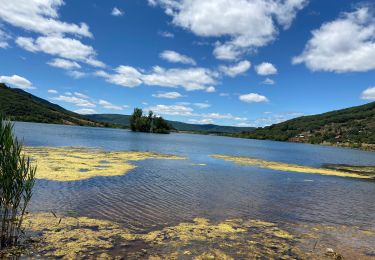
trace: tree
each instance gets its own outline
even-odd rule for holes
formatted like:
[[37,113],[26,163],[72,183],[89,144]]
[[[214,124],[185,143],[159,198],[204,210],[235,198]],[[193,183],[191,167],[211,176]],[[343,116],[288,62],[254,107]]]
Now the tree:
[[130,122],[130,127],[132,131],[142,132],[155,133],[161,133],[166,134],[170,133],[171,127],[162,117],[157,116],[151,111],[149,111],[148,115],[143,115],[143,111],[139,108],[135,108],[134,111],[129,120]]

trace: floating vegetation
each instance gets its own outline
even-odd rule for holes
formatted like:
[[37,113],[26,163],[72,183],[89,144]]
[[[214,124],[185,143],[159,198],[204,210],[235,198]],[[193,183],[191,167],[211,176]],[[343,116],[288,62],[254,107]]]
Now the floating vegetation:
[[139,161],[149,159],[173,159],[171,160],[186,159],[173,155],[167,155],[148,152],[116,151],[109,152],[95,149],[79,148],[70,147],[66,148],[38,147],[28,147],[24,149],[28,156],[37,161],[38,169],[36,176],[37,179],[44,179],[58,181],[72,181],[83,180],[99,176],[120,176],[137,167],[133,164],[129,161]]
[[294,246],[297,240],[293,235],[279,228],[275,223],[253,220],[232,219],[212,224],[207,218],[196,218],[191,222],[187,222],[142,234],[135,234],[113,222],[82,217],[74,217],[60,216],[49,213],[30,214],[24,224],[28,233],[33,235],[34,245],[22,255],[26,256],[55,257],[70,259],[93,257],[113,259],[117,256],[122,256],[128,259],[146,258],[151,259],[178,259],[182,258],[195,259],[253,259],[261,256],[270,259],[274,258],[289,259],[302,258],[302,253]]
[[[358,227],[337,225],[333,226],[318,224],[288,224],[288,230],[275,223],[258,220],[230,219],[216,222],[212,222],[204,218],[196,218],[190,221],[144,233],[134,233],[114,222],[84,217],[61,216],[53,213],[36,213],[28,215],[24,223],[24,227],[32,242],[20,250],[13,250],[14,254],[25,257],[75,259],[148,259],[152,260],[165,259],[274,259],[345,259],[371,259],[375,253],[372,246],[375,240],[375,233],[371,230],[364,230]],[[11,253],[6,256],[15,256]]]
[[369,176],[369,178],[371,178],[375,179],[375,166],[355,166],[343,164],[327,164],[323,165],[323,167],[328,169],[332,169],[336,170],[341,171],[358,174],[365,176]]
[[316,174],[329,175],[344,177],[348,177],[366,179],[373,179],[375,176],[367,174],[360,173],[359,171],[355,172],[346,170],[343,168],[339,169],[317,168],[279,162],[270,161],[249,157],[231,156],[225,155],[221,155],[215,154],[217,155],[211,155],[212,158],[220,159],[242,165],[246,165],[275,170],[296,172]]

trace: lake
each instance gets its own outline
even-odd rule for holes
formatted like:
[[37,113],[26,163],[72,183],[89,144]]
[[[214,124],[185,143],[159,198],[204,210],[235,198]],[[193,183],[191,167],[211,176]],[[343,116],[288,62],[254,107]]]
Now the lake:
[[[235,218],[250,219],[259,219],[284,225],[322,225],[337,227],[352,227],[375,231],[375,181],[283,171],[240,165],[210,157],[214,154],[255,157],[261,159],[313,167],[320,167],[325,164],[375,165],[375,153],[357,150],[313,145],[232,138],[228,137],[174,133],[167,135],[136,133],[119,129],[97,128],[27,123],[18,122],[14,125],[16,135],[23,139],[25,146],[74,147],[83,147],[98,148],[109,151],[146,151],[183,156],[187,160],[157,160],[153,159],[135,162],[138,167],[123,176],[107,177],[97,177],[86,180],[62,182],[40,180],[36,182],[34,194],[30,207],[30,212],[54,212],[62,214],[73,211],[76,215],[116,222],[135,232],[145,232],[189,221],[197,217],[218,221]],[[375,241],[373,235],[362,241],[369,258],[373,252],[365,246]],[[343,248],[349,240],[336,238]]]

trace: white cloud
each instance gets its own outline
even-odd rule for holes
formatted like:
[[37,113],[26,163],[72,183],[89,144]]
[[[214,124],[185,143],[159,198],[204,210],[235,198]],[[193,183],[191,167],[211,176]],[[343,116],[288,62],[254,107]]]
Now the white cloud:
[[254,93],[251,93],[247,94],[241,95],[239,96],[239,100],[240,100],[247,103],[253,103],[268,102],[269,100],[268,101],[267,97]]
[[272,64],[267,62],[263,62],[255,67],[256,73],[263,76],[277,74],[277,70],[276,67]]
[[58,56],[62,58],[77,61],[84,62],[95,67],[106,67],[101,61],[96,60],[96,53],[93,47],[84,44],[78,40],[70,38],[66,38],[59,36],[54,35],[52,36],[47,36],[39,37],[35,39],[28,37],[18,37],[15,42],[21,47],[31,52],[43,52],[51,55]]
[[191,123],[196,124],[213,124],[215,123],[213,119],[207,118],[205,119],[191,119],[187,120]]
[[50,89],[49,88],[48,93],[53,94],[57,94],[58,92],[58,91],[54,89]]
[[266,78],[262,83],[262,84],[269,85],[274,85],[275,83],[275,81],[269,78]]
[[79,71],[75,70],[71,70],[73,71],[68,71],[67,74],[73,78],[76,79],[82,78],[88,75],[84,72]]
[[97,112],[93,109],[80,109],[76,110],[73,112],[84,115],[89,114],[96,114]]
[[174,34],[170,32],[166,31],[159,31],[158,34],[163,37],[168,38],[174,38]]
[[8,40],[11,38],[7,33],[0,29],[0,48],[6,49],[5,48],[9,47]]
[[0,6],[0,19],[16,27],[24,28],[22,29],[42,34],[45,35],[70,34],[88,37],[93,37],[88,27],[85,23],[80,23],[79,25],[72,23],[67,23],[59,20],[58,9],[64,4],[64,0],[10,0],[12,1],[2,0]]
[[302,9],[308,0],[288,0],[284,1],[274,0],[208,0],[204,1],[200,0],[148,0],[149,4],[153,6],[159,5],[163,7],[167,15],[172,16],[172,23],[175,25],[191,31],[198,36],[207,37],[229,37],[228,41],[216,44],[214,53],[217,58],[222,59],[236,59],[243,53],[266,45],[275,39],[278,33],[279,26],[287,29],[295,17],[298,11]]
[[161,58],[167,61],[174,63],[180,63],[187,64],[196,65],[196,62],[191,58],[187,56],[171,50],[164,50],[160,55]]
[[210,85],[216,84],[217,73],[216,73],[204,68],[198,68],[176,69],[178,68],[167,69],[157,66],[154,67],[150,73],[143,73],[136,69],[130,66],[120,66],[115,69],[116,74],[112,74],[102,71],[95,72],[97,76],[104,77],[108,82],[125,87],[135,87],[143,84],[151,86],[174,87],[172,88],[182,87],[188,91],[210,89]]
[[23,89],[35,89],[30,81],[25,78],[22,77],[17,75],[13,75],[11,76],[0,76],[0,82],[12,85],[13,86]]
[[197,108],[203,109],[211,107],[211,104],[205,103],[194,103],[194,106],[199,107]]
[[123,16],[124,14],[124,12],[118,8],[116,7],[115,6],[112,10],[111,15],[114,16]]
[[52,98],[52,100],[65,102],[67,103],[71,103],[77,106],[82,107],[96,107],[96,105],[92,102],[84,98],[76,97],[78,96],[64,95],[59,95],[59,96]]
[[176,92],[165,92],[161,93],[157,93],[152,95],[153,97],[160,98],[174,99],[182,97],[182,95],[180,93]]
[[224,114],[216,113],[209,113],[205,114],[201,114],[197,115],[200,116],[204,118],[219,119],[228,119],[232,120],[241,121],[247,120],[247,118],[243,117],[239,117],[231,115],[233,114],[228,113]]
[[361,95],[361,98],[365,100],[374,100],[375,102],[375,85],[374,87],[370,87],[363,91]]
[[82,67],[76,62],[64,59],[58,58],[56,58],[51,61],[47,63],[48,65],[59,68],[68,70],[73,69],[78,69]]
[[240,61],[240,62],[232,66],[228,66],[222,65],[218,69],[226,75],[232,77],[242,74],[249,70],[251,66],[251,64],[249,61],[245,60],[244,61]]
[[145,109],[148,110],[152,110],[154,113],[162,115],[184,116],[191,116],[193,111],[193,109],[189,107],[181,105],[155,105],[157,106],[152,106]]
[[80,98],[86,99],[90,98],[88,96],[82,93],[76,92],[74,92],[74,95]]
[[99,100],[98,104],[104,108],[106,109],[113,110],[123,110],[123,106],[121,106],[115,105],[105,100]]
[[308,41],[302,54],[293,58],[293,64],[305,63],[308,68],[313,71],[327,71],[340,73],[347,72],[358,72],[367,71],[375,69],[375,18],[372,11],[366,7],[362,7],[351,13],[343,13],[338,19],[323,24],[319,29],[312,31],[312,38]]
[[206,88],[206,92],[208,93],[212,93],[217,91],[216,90],[215,87],[211,86],[210,86]]

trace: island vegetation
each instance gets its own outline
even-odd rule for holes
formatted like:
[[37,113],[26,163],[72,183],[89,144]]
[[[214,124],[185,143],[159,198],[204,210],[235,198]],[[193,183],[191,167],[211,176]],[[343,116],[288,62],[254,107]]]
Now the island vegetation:
[[129,119],[130,127],[131,130],[137,132],[157,133],[164,134],[169,134],[172,128],[170,124],[165,120],[161,117],[156,115],[151,111],[149,111],[148,115],[144,115],[142,109],[138,108],[135,108],[133,113]]

